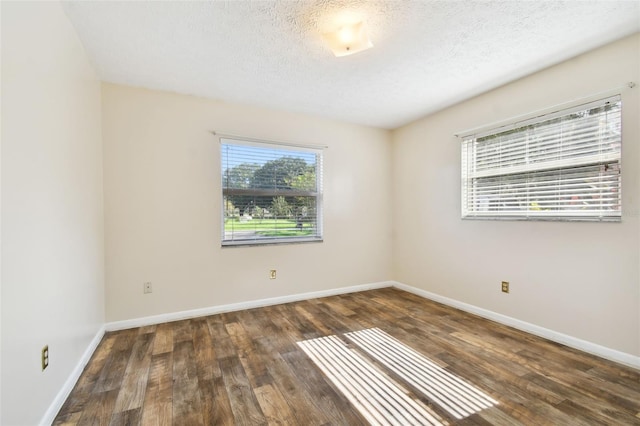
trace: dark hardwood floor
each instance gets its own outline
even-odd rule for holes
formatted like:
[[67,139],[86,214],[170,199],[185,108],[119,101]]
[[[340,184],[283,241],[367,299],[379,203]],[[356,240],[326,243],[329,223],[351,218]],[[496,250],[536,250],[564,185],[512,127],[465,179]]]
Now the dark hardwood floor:
[[[53,424],[138,425],[362,425],[386,415],[379,423],[397,424],[532,425],[640,425],[640,372],[392,288],[376,290],[210,316],[106,334]],[[379,343],[367,344],[364,332]],[[410,410],[412,421],[401,417]]]

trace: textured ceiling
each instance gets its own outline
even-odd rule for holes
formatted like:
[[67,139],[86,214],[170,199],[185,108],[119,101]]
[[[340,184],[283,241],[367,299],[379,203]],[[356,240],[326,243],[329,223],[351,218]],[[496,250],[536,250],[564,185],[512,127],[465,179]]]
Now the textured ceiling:
[[[194,95],[233,102],[319,115],[351,122],[385,128],[395,128],[430,113],[640,30],[640,1],[420,1],[311,0],[305,1],[125,2],[64,2],[64,7],[99,75],[105,81]],[[323,43],[321,34],[337,28],[340,22],[366,21],[374,48],[351,56],[336,58]]]

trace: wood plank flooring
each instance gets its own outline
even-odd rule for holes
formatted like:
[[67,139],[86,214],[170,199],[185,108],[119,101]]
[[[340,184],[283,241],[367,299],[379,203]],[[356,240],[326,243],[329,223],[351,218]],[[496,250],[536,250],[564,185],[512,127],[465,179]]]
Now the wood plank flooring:
[[[366,425],[371,416],[360,411],[339,386],[351,387],[349,380],[343,386],[326,375],[317,363],[332,356],[331,347],[315,363],[301,346],[324,349],[314,340],[328,335],[340,351],[353,351],[359,371],[350,370],[340,357],[330,360],[356,379],[358,374],[379,375],[418,404],[442,424],[461,425],[640,425],[640,372],[392,288],[381,289],[229,313],[121,331],[106,334],[54,422],[58,425]],[[388,351],[412,356],[417,366],[426,365],[443,376],[445,381],[463,381],[486,400],[498,402],[471,409],[459,419],[434,399],[461,397],[445,387],[431,390],[418,383],[418,369],[405,374],[385,352],[356,339],[366,334],[346,334],[370,329],[376,331],[364,331],[390,345]],[[369,381],[362,381],[361,388],[367,391]],[[402,407],[387,410],[396,414]]]

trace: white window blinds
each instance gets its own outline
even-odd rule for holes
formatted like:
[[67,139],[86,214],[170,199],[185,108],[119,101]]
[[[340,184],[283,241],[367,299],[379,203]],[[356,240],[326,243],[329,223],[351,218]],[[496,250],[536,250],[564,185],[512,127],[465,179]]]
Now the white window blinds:
[[221,157],[223,212],[224,219],[222,245],[279,243],[309,241],[317,241],[322,239],[321,213],[322,201],[322,150],[304,147],[244,141],[221,137]]
[[584,220],[619,221],[621,217],[621,101],[619,95],[501,128],[497,131],[464,137],[462,144],[462,218]]

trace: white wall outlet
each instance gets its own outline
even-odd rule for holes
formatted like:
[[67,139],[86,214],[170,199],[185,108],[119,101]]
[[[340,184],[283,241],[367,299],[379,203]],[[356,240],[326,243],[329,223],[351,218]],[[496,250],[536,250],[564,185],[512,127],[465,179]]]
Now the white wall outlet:
[[152,283],[150,282],[145,282],[143,285],[143,293],[145,294],[152,293]]

